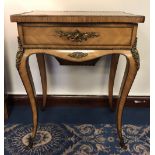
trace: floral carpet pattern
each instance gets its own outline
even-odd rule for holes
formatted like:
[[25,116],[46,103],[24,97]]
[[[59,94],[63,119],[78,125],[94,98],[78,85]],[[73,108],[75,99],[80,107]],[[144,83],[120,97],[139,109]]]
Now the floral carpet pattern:
[[9,124],[5,125],[5,152],[11,155],[131,155],[148,155],[150,150],[150,129],[148,125],[139,126],[135,125],[127,124],[123,126],[123,134],[126,142],[127,150],[124,150],[120,148],[115,124],[80,124],[76,125],[72,124],[58,124],[48,123],[46,124],[39,124],[37,134],[35,139],[33,148],[27,148],[28,140],[31,134],[32,125],[14,124]]

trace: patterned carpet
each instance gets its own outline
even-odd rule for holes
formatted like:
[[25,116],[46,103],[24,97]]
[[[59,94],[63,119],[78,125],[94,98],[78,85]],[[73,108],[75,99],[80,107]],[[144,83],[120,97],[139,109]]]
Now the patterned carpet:
[[127,150],[121,149],[118,144],[118,139],[116,131],[116,124],[78,124],[77,125],[71,124],[60,124],[48,123],[39,125],[37,135],[34,143],[34,147],[31,149],[27,147],[28,141],[30,134],[31,129],[31,125],[21,124],[9,124],[9,123],[5,125],[5,155],[64,155],[131,155],[148,155],[149,151],[150,129],[148,125],[135,125],[127,124],[123,126],[123,133],[127,147]]

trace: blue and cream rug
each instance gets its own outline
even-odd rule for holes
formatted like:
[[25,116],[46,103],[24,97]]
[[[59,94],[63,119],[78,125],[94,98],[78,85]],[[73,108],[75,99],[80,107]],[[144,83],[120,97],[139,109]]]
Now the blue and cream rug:
[[115,124],[74,124],[57,124],[51,123],[41,124],[38,126],[38,130],[36,138],[34,144],[33,148],[31,149],[27,147],[28,143],[28,139],[30,135],[32,125],[20,124],[5,124],[5,154],[12,155],[129,155],[149,155],[149,150],[150,130],[148,125],[135,125],[127,124],[123,126],[123,133],[127,147],[127,151],[120,148],[117,135],[116,128]]

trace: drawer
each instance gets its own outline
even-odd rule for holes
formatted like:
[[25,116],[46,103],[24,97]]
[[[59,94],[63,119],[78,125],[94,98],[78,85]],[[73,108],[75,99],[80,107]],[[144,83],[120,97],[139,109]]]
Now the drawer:
[[103,47],[101,48],[107,47],[112,48],[116,47],[127,46],[125,47],[131,46],[132,42],[133,33],[134,27],[131,25],[109,25],[111,24],[106,25],[102,25],[96,26],[98,25],[92,26],[64,26],[44,25],[39,25],[39,26],[34,24],[33,26],[31,25],[24,25],[21,27],[22,31],[22,37],[23,45],[27,46],[31,46],[35,45],[47,47],[51,46],[54,47],[71,47],[69,46],[76,47]]

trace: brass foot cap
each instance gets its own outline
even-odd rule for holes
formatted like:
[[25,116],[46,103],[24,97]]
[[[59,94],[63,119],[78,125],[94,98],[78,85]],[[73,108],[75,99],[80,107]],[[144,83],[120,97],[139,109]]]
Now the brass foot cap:
[[30,136],[29,141],[28,148],[32,148],[33,146],[33,138],[31,137]]
[[122,147],[125,151],[127,148],[127,147],[124,142],[125,141],[121,141],[120,143],[121,149]]

